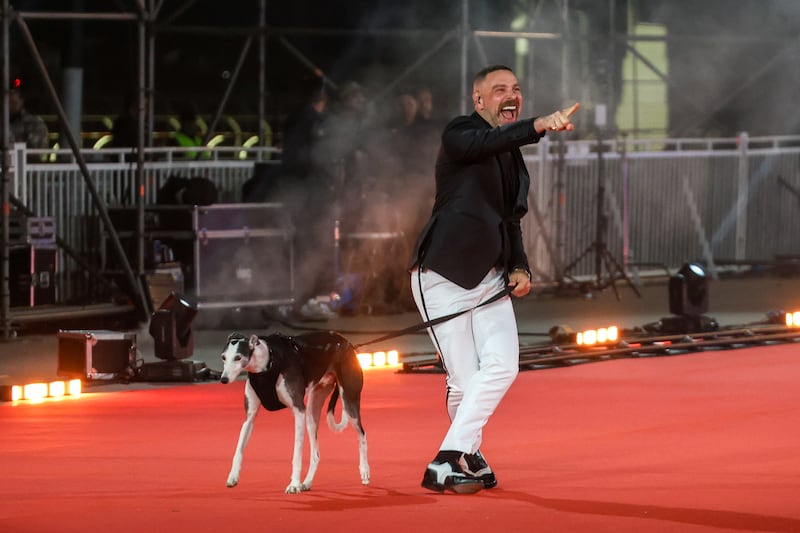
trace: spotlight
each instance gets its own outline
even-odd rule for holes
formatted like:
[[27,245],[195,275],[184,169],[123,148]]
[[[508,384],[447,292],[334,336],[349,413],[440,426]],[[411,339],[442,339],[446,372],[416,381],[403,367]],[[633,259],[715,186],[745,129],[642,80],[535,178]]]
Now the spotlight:
[[708,280],[704,270],[700,265],[693,263],[687,263],[674,275],[669,279],[669,308],[671,313],[677,315],[689,315],[696,316],[707,313],[709,306]]
[[172,291],[158,309],[152,314],[149,332],[154,340],[154,354],[157,358],[172,361],[192,357],[194,336],[191,325],[197,313],[197,305],[186,297]]
[[201,379],[212,379],[217,375],[201,361],[184,361],[193,355],[194,334],[191,325],[198,311],[196,303],[183,295],[172,292],[152,315],[149,331],[154,340],[154,356],[165,361],[144,364],[139,368],[138,377],[144,381],[195,381]]
[[686,263],[670,278],[668,287],[669,303],[669,311],[676,316],[664,318],[660,321],[660,331],[666,333],[687,333],[712,331],[718,329],[718,325],[714,319],[704,316],[709,307],[709,281],[703,267],[696,263]]

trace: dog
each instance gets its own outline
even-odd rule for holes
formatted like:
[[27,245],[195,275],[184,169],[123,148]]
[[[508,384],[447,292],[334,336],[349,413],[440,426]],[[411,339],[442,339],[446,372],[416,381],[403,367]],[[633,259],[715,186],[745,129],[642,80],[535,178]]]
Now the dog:
[[[359,471],[362,484],[367,485],[370,481],[366,435],[361,421],[360,404],[363,385],[363,373],[352,344],[336,332],[313,332],[290,336],[274,334],[264,337],[252,335],[248,338],[239,333],[231,333],[222,354],[223,369],[219,380],[224,384],[234,381],[243,370],[249,373],[245,390],[245,405],[246,417],[241,429],[227,482],[228,488],[238,484],[243,453],[252,432],[254,421],[261,406],[273,411],[288,407],[293,411],[295,433],[292,463],[291,480],[285,491],[288,495],[310,490],[319,462],[318,426],[325,398],[331,394],[327,412],[327,423],[333,431],[341,432],[349,423],[357,431],[359,444]],[[310,440],[310,460],[306,476],[301,484],[302,456],[306,430]],[[342,399],[342,414],[340,422],[335,422],[334,411],[339,395]]]

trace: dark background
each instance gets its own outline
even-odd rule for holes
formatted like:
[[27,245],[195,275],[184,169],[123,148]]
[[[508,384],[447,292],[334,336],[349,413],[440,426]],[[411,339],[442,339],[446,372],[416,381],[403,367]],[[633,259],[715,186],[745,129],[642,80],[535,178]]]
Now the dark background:
[[[797,43],[800,32],[800,2],[792,0],[641,0],[634,2],[639,20],[666,24],[668,31],[670,134],[674,136],[732,135],[745,130],[753,134],[800,134],[795,102],[800,80]],[[356,79],[374,96],[438,42],[444,34],[461,24],[461,0],[430,1],[350,0],[343,2],[295,0],[267,2],[267,25],[284,31],[287,39],[337,83]],[[183,11],[184,1],[165,0],[157,24],[155,113],[176,114],[184,110],[214,114],[246,38],[234,30],[257,25],[259,1],[253,0],[198,0]],[[135,89],[137,77],[138,29],[134,22],[29,20],[29,25],[57,89],[61,87],[61,71],[67,65],[84,67],[83,114],[116,114],[121,110],[124,95]],[[588,87],[594,102],[618,98],[623,46],[609,44],[609,2],[601,0],[573,0],[569,2],[571,27],[585,26],[588,37],[583,44],[589,51],[585,67],[572,57],[571,85],[577,90]],[[266,109],[269,121],[277,125],[305,100],[315,76],[272,35],[268,40]],[[403,89],[427,84],[433,88],[438,112],[448,116],[458,111],[461,87],[459,43],[457,38],[436,52],[396,88]],[[471,0],[470,25],[475,29],[506,31],[519,12],[537,12],[535,31],[560,32],[559,1]],[[562,104],[560,43],[536,44],[536,92],[531,113],[545,113]],[[54,113],[16,29],[11,31],[11,75],[23,78],[30,110],[43,114]],[[68,11],[135,12],[133,0],[18,0],[10,3],[17,11]],[[225,112],[232,114],[256,114],[258,109],[257,47],[254,43]],[[483,39],[489,62],[513,63],[513,39]],[[616,0],[614,27],[617,32],[627,32],[626,1]],[[231,29],[229,33],[208,35],[175,30],[188,25]],[[342,30],[403,30],[390,35],[370,35]],[[470,73],[481,64],[471,42]]]

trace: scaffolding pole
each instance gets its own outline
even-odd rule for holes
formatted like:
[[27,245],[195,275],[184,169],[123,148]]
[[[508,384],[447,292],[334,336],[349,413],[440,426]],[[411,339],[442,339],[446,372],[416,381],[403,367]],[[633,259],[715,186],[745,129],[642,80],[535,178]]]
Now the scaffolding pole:
[[[146,300],[140,282],[134,274],[118,236],[109,217],[106,207],[93,181],[74,135],[68,125],[68,120],[46,68],[26,21],[17,15],[15,21],[28,48],[57,113],[61,125],[76,162],[81,172],[95,207],[100,215],[102,221],[111,238],[114,250],[121,263],[129,288],[132,299],[144,318],[147,308]],[[6,195],[4,209],[8,209],[8,199]]]
[[10,311],[9,276],[9,251],[10,181],[9,176],[10,168],[9,159],[11,155],[10,148],[9,76],[9,56],[10,7],[9,0],[2,0],[2,12],[0,20],[0,40],[2,44],[2,71],[1,77],[3,103],[2,110],[2,128],[0,132],[0,142],[2,146],[2,179],[0,183],[2,198],[2,237],[0,269],[0,275],[2,283],[0,283],[0,319],[2,319],[2,329],[3,339],[8,339],[11,335]]

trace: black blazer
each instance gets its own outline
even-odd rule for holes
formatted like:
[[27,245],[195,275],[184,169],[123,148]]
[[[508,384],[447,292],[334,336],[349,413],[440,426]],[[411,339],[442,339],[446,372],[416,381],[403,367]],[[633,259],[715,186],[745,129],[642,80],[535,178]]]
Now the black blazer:
[[[520,220],[527,212],[527,198],[530,181],[519,147],[536,142],[543,136],[535,131],[532,118],[493,128],[475,111],[472,115],[454,118],[444,130],[435,169],[436,193],[432,214],[417,240],[412,256],[410,267],[421,266],[432,270],[458,285],[468,289],[476,287],[493,266],[500,266],[506,273],[518,267],[530,270],[522,241]],[[518,181],[517,195],[511,209],[506,207],[503,195],[503,177],[499,154],[505,152],[512,154],[512,178]]]

